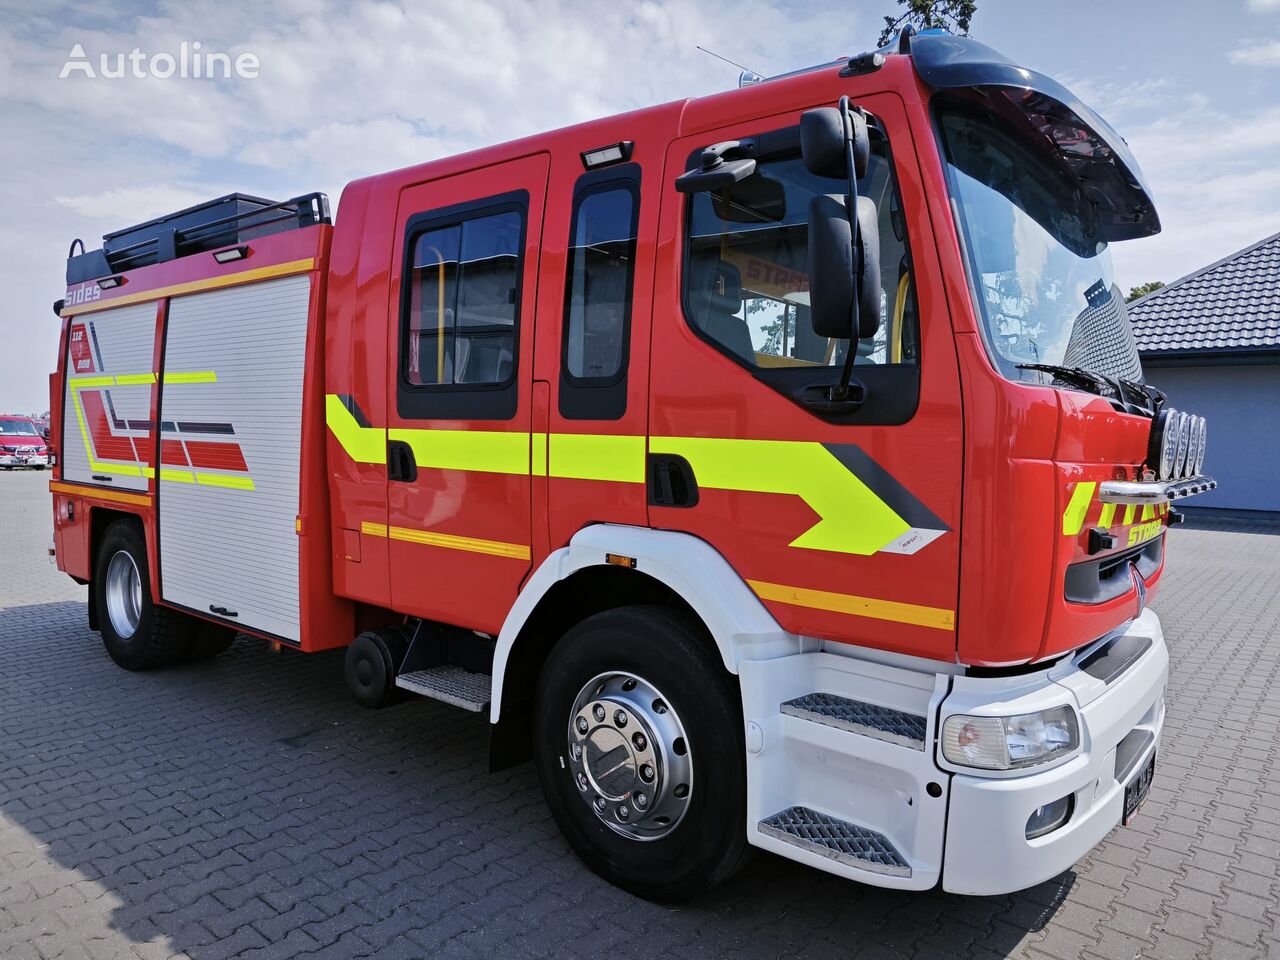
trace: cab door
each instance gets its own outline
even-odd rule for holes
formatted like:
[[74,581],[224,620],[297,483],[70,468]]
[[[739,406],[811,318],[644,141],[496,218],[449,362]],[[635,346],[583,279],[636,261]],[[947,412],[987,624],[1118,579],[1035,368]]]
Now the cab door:
[[388,521],[385,530],[367,531],[388,539],[392,606],[400,612],[496,634],[531,564],[531,406],[534,305],[537,301],[538,255],[549,158],[539,154],[409,187],[401,193],[396,216],[401,246],[392,273],[391,349],[388,353]]
[[[958,369],[939,267],[932,245],[922,180],[902,102],[884,93],[855,100],[876,117],[872,162],[861,188],[879,207],[882,322],[876,336],[854,343],[853,400],[835,406],[824,402],[822,388],[837,382],[850,342],[819,338],[809,321],[806,255],[808,203],[817,194],[843,194],[844,183],[810,175],[800,159],[798,125],[801,109],[833,105],[834,98],[676,140],[667,150],[658,272],[680,280],[661,290],[654,308],[649,455],[683,474],[684,498],[650,496],[652,526],[687,531],[707,541],[724,555],[785,629],[797,633],[937,659],[954,659],[959,554],[962,430]],[[757,174],[726,192],[683,195],[671,185],[705,146],[734,140],[751,142],[758,158]]]

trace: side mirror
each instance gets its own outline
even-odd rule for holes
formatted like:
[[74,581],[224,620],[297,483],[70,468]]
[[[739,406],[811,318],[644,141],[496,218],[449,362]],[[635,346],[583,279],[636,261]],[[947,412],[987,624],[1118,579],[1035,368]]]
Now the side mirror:
[[701,153],[698,167],[687,171],[675,180],[676,190],[683,193],[695,193],[729,187],[746,179],[756,172],[757,162],[753,155],[755,146],[752,142],[724,141],[706,147]]
[[[852,240],[850,222],[843,197],[832,195],[817,195],[810,200],[807,255],[810,290],[810,318],[815,333],[820,337],[840,339],[867,339],[879,330],[881,286],[877,208],[873,201],[865,197],[857,197],[857,218],[859,237],[856,251]],[[853,330],[853,305],[856,296],[858,304],[858,330]]]
[[780,223],[785,219],[787,210],[785,190],[782,182],[758,170],[747,178],[721,190],[714,191],[711,195],[712,209],[721,220],[737,223]]
[[[803,161],[807,170],[817,176],[843,180],[847,178],[846,139],[841,111],[833,106],[808,110],[800,117],[800,138]],[[870,160],[870,145],[866,117],[860,112],[851,108],[849,115],[852,125],[853,149],[855,170],[858,180],[865,176]]]

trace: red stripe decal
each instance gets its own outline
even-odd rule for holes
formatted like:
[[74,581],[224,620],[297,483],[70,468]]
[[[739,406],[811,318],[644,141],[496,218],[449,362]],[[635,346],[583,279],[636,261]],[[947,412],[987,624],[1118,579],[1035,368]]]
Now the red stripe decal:
[[193,467],[243,472],[248,472],[248,467],[239,444],[188,440],[185,445]]

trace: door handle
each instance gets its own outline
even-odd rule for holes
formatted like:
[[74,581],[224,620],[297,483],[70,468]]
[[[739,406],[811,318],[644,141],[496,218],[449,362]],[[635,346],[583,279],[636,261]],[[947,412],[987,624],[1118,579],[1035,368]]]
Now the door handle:
[[694,507],[698,502],[698,487],[692,468],[684,457],[666,454],[649,454],[648,459],[649,505],[676,507]]
[[406,441],[392,440],[387,443],[387,459],[388,479],[401,482],[414,482],[417,477],[417,467],[411,446]]

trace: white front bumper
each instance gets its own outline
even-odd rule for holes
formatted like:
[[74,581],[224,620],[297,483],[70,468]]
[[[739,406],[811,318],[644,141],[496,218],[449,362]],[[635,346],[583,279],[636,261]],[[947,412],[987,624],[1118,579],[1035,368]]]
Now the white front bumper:
[[[1124,632],[1151,637],[1152,647],[1109,686],[1093,680],[1078,669],[1056,677],[1054,685],[1068,689],[1080,713],[1082,750],[1068,761],[1045,770],[1002,779],[967,774],[952,776],[942,886],[949,892],[980,895],[1001,894],[1030,887],[1054,877],[1080,860],[1121,822],[1125,784],[1139,774],[1157,749],[1165,715],[1164,696],[1168,671],[1168,655],[1158,618],[1149,609]],[[1075,798],[1068,823],[1040,838],[1028,840],[1024,832],[1033,810],[1071,794]],[[1144,745],[1125,770],[1117,770],[1117,745],[1131,733]]]
[[48,455],[31,456],[6,452],[0,454],[0,467],[8,467],[35,466],[47,467],[49,462]]
[[[1117,777],[1116,747],[1131,733],[1146,745],[1121,774],[1125,782],[1138,774],[1156,748],[1163,723],[1168,657],[1158,618],[1148,610],[1123,633],[1151,638],[1150,647],[1108,685],[1088,675],[1073,661],[1033,675],[1009,678],[955,676],[881,664],[830,652],[806,652],[769,660],[743,661],[739,670],[747,730],[748,840],[754,845],[829,872],[874,885],[924,890],[939,884],[950,892],[991,896],[1023,889],[1051,878],[1080,860],[1121,821],[1124,785]],[[949,713],[1017,713],[1068,702],[1079,711],[1081,750],[1067,761],[1040,771],[983,775],[948,764],[941,755],[936,733]],[[813,847],[786,842],[761,830],[761,821],[795,805],[872,830],[888,839],[911,867],[906,876],[888,876]],[[924,746],[914,749],[782,714],[780,706],[792,698],[816,691],[914,713],[928,720]],[[1042,837],[1028,841],[1025,826],[1034,809],[1072,793],[1073,813],[1064,825]]]

